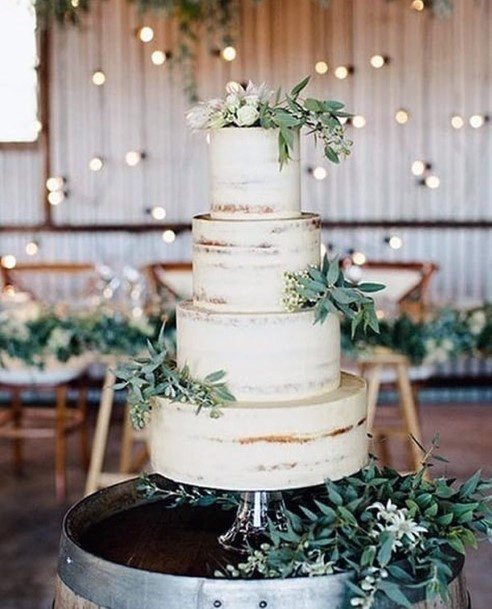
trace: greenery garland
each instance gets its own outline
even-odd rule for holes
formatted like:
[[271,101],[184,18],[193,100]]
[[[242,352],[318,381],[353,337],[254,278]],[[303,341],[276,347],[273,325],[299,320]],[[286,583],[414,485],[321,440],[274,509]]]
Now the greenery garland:
[[[178,38],[176,48],[172,59],[183,66],[184,89],[190,100],[194,101],[198,99],[195,75],[196,49],[201,30],[205,28],[206,35],[210,38],[211,44],[219,44],[223,48],[234,43],[234,31],[237,25],[240,0],[126,0],[136,6],[139,15],[149,12],[162,13],[165,18],[175,19],[177,23]],[[41,22],[49,25],[53,20],[63,25],[67,24],[78,25],[96,2],[101,0],[34,0],[35,7]],[[439,17],[450,15],[453,8],[452,0],[424,0],[423,9]],[[331,0],[312,0],[324,8],[329,6]],[[263,0],[252,0],[257,4]]]
[[[464,555],[467,546],[476,547],[476,540],[487,536],[492,539],[492,514],[487,493],[492,487],[492,481],[482,479],[479,471],[463,484],[457,485],[453,479],[437,478],[431,481],[426,474],[434,460],[447,461],[435,452],[439,442],[437,437],[428,452],[421,445],[423,466],[416,474],[402,475],[392,468],[379,466],[373,461],[358,473],[336,482],[327,481],[324,487],[316,487],[301,495],[287,492],[285,497],[288,508],[288,524],[286,530],[277,530],[272,523],[260,547],[245,547],[246,555],[216,571],[214,577],[241,578],[283,578],[351,572],[354,578],[348,582],[351,606],[370,609],[385,595],[400,607],[411,607],[412,590],[423,590],[427,599],[439,595],[445,600],[448,596],[448,584],[456,573],[459,555]],[[184,504],[202,508],[216,503],[225,509],[233,508],[238,499],[232,494],[166,482],[165,489],[149,478],[140,481],[139,488],[147,497],[162,498],[165,506],[171,508]]]

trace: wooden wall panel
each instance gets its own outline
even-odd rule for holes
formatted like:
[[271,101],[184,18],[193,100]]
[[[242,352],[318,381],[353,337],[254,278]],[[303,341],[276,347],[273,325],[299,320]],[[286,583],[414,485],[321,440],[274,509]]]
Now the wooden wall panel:
[[[354,65],[355,73],[344,81],[314,73],[310,92],[345,101],[351,110],[366,117],[364,129],[350,129],[355,143],[353,156],[338,168],[325,163],[310,141],[303,141],[303,208],[321,213],[326,220],[490,220],[492,216],[492,151],[491,122],[481,129],[452,130],[449,116],[492,112],[491,54],[492,2],[457,0],[451,19],[439,19],[410,10],[406,1],[333,0],[327,10],[310,0],[263,0],[258,4],[245,0],[241,3],[236,60],[229,64],[209,52],[219,42],[202,37],[198,59],[199,93],[205,97],[218,94],[228,80],[263,80],[288,87],[313,70],[316,60],[326,60],[332,69],[339,64]],[[182,77],[179,66],[151,64],[152,50],[172,50],[176,40],[175,25],[152,15],[140,18],[125,0],[99,2],[80,30],[55,28],[52,35],[51,95],[52,173],[67,176],[69,196],[53,213],[57,223],[102,223],[151,222],[144,210],[154,205],[165,206],[169,220],[185,222],[208,207],[207,146],[202,134],[189,134],[184,119],[187,103],[182,94]],[[366,248],[368,256],[440,260],[443,270],[436,286],[445,298],[454,296],[492,297],[486,270],[492,244],[487,231],[406,231],[404,248],[394,253],[384,245],[384,230],[338,231],[342,247]],[[104,259],[121,261],[127,254],[136,265],[148,257],[180,258],[190,255],[180,241],[166,247],[157,233],[133,237],[114,234],[74,235],[42,235],[41,257]],[[43,219],[40,197],[42,159],[37,151],[0,150],[0,224],[33,224]],[[419,186],[409,167],[414,159],[430,160],[442,186],[434,191]],[[29,235],[0,236],[0,253],[11,250],[20,258]],[[148,157],[139,166],[129,168],[123,159],[128,150],[144,150]],[[145,23],[154,27],[155,39],[144,45],[135,36],[136,27]],[[391,63],[378,71],[368,63],[375,52],[391,56]],[[308,172],[309,166],[325,165],[329,174],[326,181],[315,181]],[[96,154],[105,158],[105,168],[99,173],[90,172],[87,162]],[[395,124],[394,113],[398,108],[408,109],[411,118],[405,126]],[[108,78],[102,88],[91,84],[92,72],[100,67]]]

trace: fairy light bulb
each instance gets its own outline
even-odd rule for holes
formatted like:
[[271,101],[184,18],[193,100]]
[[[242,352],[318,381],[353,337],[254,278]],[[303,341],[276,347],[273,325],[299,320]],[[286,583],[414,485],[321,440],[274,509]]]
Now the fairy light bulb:
[[49,177],[46,181],[46,187],[48,191],[53,192],[63,189],[65,183],[65,179],[61,176],[51,176],[53,177]]
[[166,210],[161,206],[155,206],[151,208],[150,213],[153,219],[157,220],[161,220],[165,219],[166,215]]
[[102,158],[98,156],[96,156],[89,160],[89,169],[94,172],[98,172],[101,171],[104,165],[104,162]]
[[410,5],[411,9],[416,11],[419,12],[423,11],[425,7],[424,1],[422,0],[413,0]]
[[457,130],[462,128],[464,125],[464,119],[459,115],[453,115],[451,118],[450,122],[452,127]]
[[101,70],[97,70],[93,72],[92,77],[92,81],[94,85],[99,86],[103,86],[106,81],[106,77],[103,71]]
[[158,66],[162,65],[166,62],[167,58],[167,57],[166,53],[160,50],[156,50],[152,52],[151,56],[151,60],[154,65]]
[[351,120],[351,124],[356,128],[363,128],[366,124],[366,120],[364,116],[360,115],[354,115]]
[[32,240],[26,244],[25,249],[26,254],[30,256],[34,256],[38,253],[39,249],[39,243],[36,241]]
[[403,245],[403,241],[401,237],[398,235],[391,235],[387,240],[387,242],[390,248],[396,250],[400,249]]
[[232,61],[236,58],[237,54],[235,47],[231,46],[227,46],[222,49],[221,53],[222,57],[225,61],[231,62]]
[[315,179],[319,181],[324,180],[327,176],[327,172],[325,168],[321,166],[317,166],[312,170],[312,174]]
[[431,189],[437,189],[440,185],[440,180],[438,176],[434,175],[430,175],[426,177],[424,181],[426,186]]
[[403,109],[399,109],[395,114],[395,120],[397,123],[402,125],[407,123],[409,119],[409,112]]
[[49,204],[53,206],[57,206],[62,203],[65,198],[65,194],[62,190],[59,190],[55,191],[49,192],[48,196],[48,200]]
[[17,261],[15,256],[11,254],[7,254],[3,256],[2,256],[0,260],[2,266],[7,269],[12,269],[16,267]]
[[347,78],[349,74],[349,68],[346,66],[341,65],[335,68],[334,72],[334,76],[338,79],[342,80]]
[[321,61],[316,62],[315,66],[315,70],[317,74],[323,75],[327,73],[329,69],[329,67],[326,61],[321,60]]
[[414,176],[419,176],[423,175],[426,170],[427,166],[427,165],[424,161],[420,160],[417,160],[413,162],[411,167],[411,171]]
[[127,152],[125,156],[125,161],[128,166],[132,167],[136,166],[140,163],[144,156],[143,153],[133,150],[128,152]]
[[138,31],[138,36],[141,42],[146,43],[150,42],[153,40],[154,36],[154,30],[149,26],[142,26]]
[[174,242],[176,238],[176,235],[174,231],[170,229],[166,229],[162,234],[162,239],[164,242],[169,244]]
[[70,0],[70,3],[73,8],[78,8],[79,6],[79,1],[81,0]]
[[355,265],[360,266],[364,265],[366,263],[367,259],[366,255],[363,252],[357,251],[352,254],[352,260]]
[[469,119],[469,123],[472,128],[477,129],[483,126],[486,120],[484,116],[479,114],[475,114],[477,115],[472,115]]
[[382,68],[384,65],[388,63],[388,58],[384,56],[379,54],[374,54],[370,59],[370,64],[373,68],[378,69]]

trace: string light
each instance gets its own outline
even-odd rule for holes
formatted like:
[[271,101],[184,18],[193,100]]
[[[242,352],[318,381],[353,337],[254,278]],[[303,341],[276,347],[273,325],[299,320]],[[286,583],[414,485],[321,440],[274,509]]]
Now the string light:
[[399,124],[404,124],[408,122],[409,118],[409,114],[406,110],[402,109],[399,109],[395,114],[395,121]]
[[425,178],[424,182],[425,186],[426,186],[431,189],[435,189],[439,187],[440,185],[440,180],[438,176],[434,175],[430,175]]
[[73,8],[78,8],[79,6],[79,0],[71,0],[71,2],[70,2]]
[[98,86],[102,86],[105,82],[106,81],[106,77],[103,71],[99,69],[99,70],[94,71],[92,75],[92,81],[94,85]]
[[48,197],[48,201],[52,206],[56,206],[63,202],[65,198],[65,194],[63,190],[59,190],[55,191],[49,192]]
[[236,58],[237,54],[235,47],[231,46],[227,46],[222,49],[221,54],[223,59],[228,62],[232,61]]
[[400,249],[403,245],[403,240],[400,236],[396,235],[389,235],[385,240],[385,241],[389,246],[392,249],[396,250]]
[[151,208],[150,213],[153,219],[157,220],[161,220],[165,219],[166,215],[166,211],[163,207],[159,206],[155,206]]
[[89,166],[90,170],[94,172],[98,172],[101,171],[104,165],[104,162],[102,158],[98,156],[96,156],[89,160]]
[[127,165],[132,167],[137,165],[145,158],[145,154],[139,151],[137,151],[133,150],[126,153],[125,157],[125,161]]
[[334,76],[338,79],[342,80],[347,78],[353,71],[353,67],[347,66],[342,65],[337,67],[336,67],[334,71]]
[[370,63],[373,68],[378,69],[382,68],[385,65],[389,63],[389,57],[378,54],[374,55],[370,58]]
[[360,266],[364,265],[366,263],[367,259],[366,255],[362,252],[358,251],[356,251],[352,253],[352,260],[355,265]]
[[451,118],[451,126],[455,129],[461,129],[464,125],[464,119],[459,115],[453,115]]
[[412,10],[418,11],[419,12],[424,10],[425,6],[424,1],[422,0],[413,0],[410,6]]
[[431,164],[427,162],[421,160],[417,160],[412,163],[411,170],[413,175],[416,176],[420,176],[422,175],[427,171],[431,169]]
[[163,51],[159,50],[156,50],[152,52],[151,56],[151,60],[154,65],[158,66],[162,65],[166,62],[167,58],[167,54]]
[[38,253],[39,249],[39,244],[37,241],[33,240],[26,244],[25,249],[26,254],[30,256],[34,256]]
[[53,177],[49,177],[46,181],[46,187],[48,191],[53,192],[61,190],[64,187],[65,183],[65,178],[61,176],[51,176]]
[[170,229],[166,230],[162,233],[162,239],[164,242],[169,244],[175,241],[176,235],[174,231]]
[[17,262],[17,261],[15,256],[11,254],[7,254],[7,255],[2,256],[0,260],[2,266],[7,269],[12,269],[16,266]]
[[360,115],[356,115],[351,118],[351,124],[356,128],[363,128],[366,124],[366,120],[364,116]]
[[321,60],[321,61],[316,62],[315,66],[315,70],[317,74],[323,75],[327,73],[329,69],[327,62]]
[[141,42],[146,43],[150,42],[152,41],[154,37],[154,33],[153,29],[149,26],[142,26],[138,31],[138,36]]
[[469,119],[469,123],[471,127],[477,129],[483,126],[487,120],[485,116],[478,114],[474,115],[472,115]]
[[327,172],[325,168],[321,166],[318,166],[314,168],[310,171],[315,179],[320,181],[325,179],[327,176]]

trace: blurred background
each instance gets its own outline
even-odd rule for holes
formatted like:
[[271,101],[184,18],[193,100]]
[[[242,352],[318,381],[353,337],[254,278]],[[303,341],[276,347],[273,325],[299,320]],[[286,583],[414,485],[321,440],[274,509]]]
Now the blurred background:
[[[354,115],[347,123],[354,153],[339,166],[326,163],[309,138],[302,139],[302,207],[322,216],[324,250],[341,254],[346,272],[355,281],[367,276],[388,283],[388,291],[377,301],[382,337],[356,343],[344,342],[348,367],[370,366],[373,353],[397,352],[407,359],[425,442],[440,430],[444,454],[452,458],[447,472],[462,479],[480,467],[491,473],[492,329],[492,170],[492,3],[488,0],[35,0],[0,0],[0,261],[0,397],[0,516],[7,529],[0,544],[7,570],[0,589],[4,609],[49,607],[61,516],[69,503],[117,478],[101,478],[100,454],[108,452],[107,466],[117,477],[138,471],[147,461],[140,441],[134,451],[122,399],[115,398],[110,428],[103,441],[93,442],[103,384],[108,382],[107,364],[139,350],[167,314],[169,339],[173,339],[172,309],[176,299],[191,296],[191,216],[209,210],[206,134],[190,132],[185,123],[185,112],[197,99],[220,96],[228,82],[263,82],[288,89],[310,73],[309,96],[341,100]],[[470,557],[469,574],[475,609],[488,609],[492,591],[486,576],[492,566],[490,548]],[[381,369],[378,416],[396,418],[399,393],[391,366]],[[381,432],[381,458],[403,466],[408,451],[401,440]],[[35,430],[22,436],[18,429],[39,429],[39,404],[52,412],[52,437]],[[59,411],[70,405],[73,427],[56,432]],[[81,465],[77,450],[64,440],[73,431],[81,436]]]

